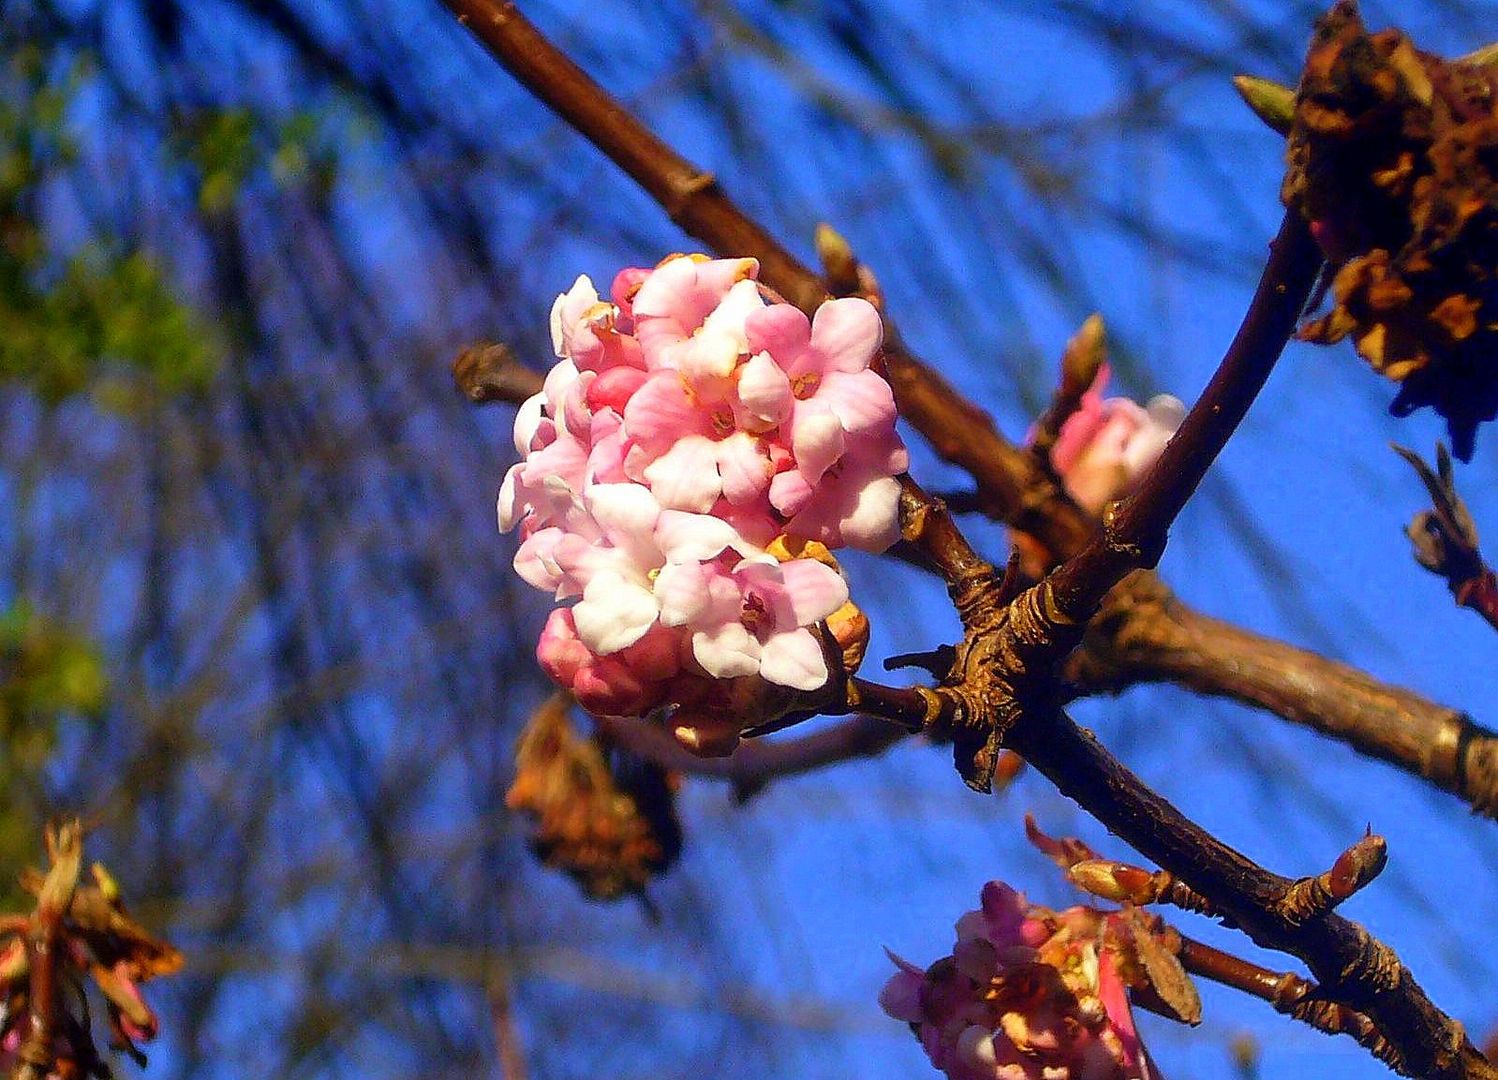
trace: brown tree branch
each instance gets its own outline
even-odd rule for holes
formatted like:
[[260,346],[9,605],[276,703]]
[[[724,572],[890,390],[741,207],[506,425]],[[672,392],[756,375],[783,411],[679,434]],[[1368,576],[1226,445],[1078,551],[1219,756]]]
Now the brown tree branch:
[[1090,735],[1061,714],[1023,714],[1008,732],[1007,744],[1121,838],[1186,882],[1260,945],[1289,953],[1303,960],[1321,983],[1326,997],[1371,1018],[1414,1076],[1498,1078],[1498,1071],[1470,1044],[1461,1025],[1436,1007],[1394,953],[1359,925],[1331,912],[1298,924],[1281,909],[1294,881],[1270,872],[1202,830],[1120,764]]
[[704,758],[687,751],[663,728],[646,720],[615,717],[598,718],[598,725],[615,743],[648,760],[674,771],[729,781],[738,799],[748,800],[772,780],[817,770],[833,763],[878,756],[909,735],[899,727],[878,718],[858,714],[810,734],[779,740],[759,740],[742,743],[730,757]]
[[1186,971],[1270,1003],[1278,1011],[1329,1035],[1348,1035],[1395,1071],[1404,1073],[1406,1069],[1398,1053],[1380,1033],[1375,1023],[1364,1014],[1321,997],[1317,985],[1292,972],[1275,972],[1175,932],[1178,942],[1177,955]]
[[[946,575],[970,633],[997,618],[1010,649],[971,649],[942,697],[957,704],[956,720],[988,724],[1082,805],[1144,853],[1200,890],[1258,941],[1300,955],[1324,982],[1331,981],[1343,1002],[1370,1015],[1411,1068],[1424,1075],[1498,1076],[1465,1038],[1460,1025],[1436,1009],[1393,953],[1354,924],[1327,912],[1294,926],[1281,909],[1292,882],[1269,872],[1204,832],[1149,789],[1055,708],[1037,708],[1033,690],[1021,709],[1014,691],[1036,676],[1029,662],[1077,641],[1082,623],[1129,570],[1154,564],[1170,524],[1242,417],[1284,345],[1321,261],[1302,221],[1287,215],[1252,307],[1215,378],[1139,492],[1106,521],[1104,529],[1040,587],[1000,607],[997,583],[980,588],[976,574]],[[656,197],[676,221],[718,250],[759,256],[766,281],[804,308],[813,307],[826,295],[821,282],[729,203],[709,174],[699,172],[654,137],[518,15],[513,4],[489,0],[445,0],[518,78],[573,123]],[[989,487],[977,469],[991,470],[1016,452],[980,413],[933,375],[913,387],[896,339],[888,366],[901,409],[954,462],[971,455],[976,440],[944,444],[939,433],[970,426],[987,432],[973,470],[981,491]],[[1040,500],[1007,470],[993,487],[1021,519],[1039,514],[1042,541],[1058,552],[1075,548],[1075,534],[1055,527],[1066,515],[1041,513]],[[969,698],[954,693],[980,672],[988,684]]]
[[1474,810],[1489,816],[1498,815],[1498,735],[1479,725],[1462,712],[1382,682],[1362,670],[1203,615],[1178,600],[1154,573],[1139,571],[1111,593],[1087,630],[1082,647],[1067,660],[1066,675],[1078,695],[1118,692],[1143,682],[1166,682],[1260,708],[1347,744],[1364,754],[1392,764],[1467,802]]
[[1213,377],[1153,467],[1141,481],[1136,491],[1114,507],[1088,544],[1050,575],[1046,585],[1059,620],[1080,626],[1093,616],[1109,591],[1132,570],[1153,567],[1163,551],[1169,528],[1241,421],[1277,361],[1308,298],[1322,264],[1322,255],[1300,214],[1286,213],[1246,316]]

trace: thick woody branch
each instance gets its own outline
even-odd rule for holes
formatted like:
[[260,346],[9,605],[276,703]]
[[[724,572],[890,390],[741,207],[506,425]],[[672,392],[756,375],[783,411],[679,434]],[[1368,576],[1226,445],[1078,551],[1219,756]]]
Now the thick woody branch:
[[[1498,741],[1457,713],[1306,651],[1248,633],[1177,607],[1179,619],[1192,629],[1208,655],[1256,655],[1263,661],[1243,670],[1193,659],[1174,648],[1155,660],[1135,654],[1112,689],[1134,680],[1171,679],[1193,688],[1245,700],[1416,773],[1490,811],[1498,807]],[[570,63],[509,4],[488,0],[453,0],[449,5],[505,66],[663,202],[683,228],[723,254],[753,254],[761,260],[766,281],[805,307],[820,302],[822,286],[813,274],[731,204],[715,186],[698,184],[688,199],[676,197],[702,174],[649,132],[583,72]],[[887,348],[888,370],[903,415],[925,434],[943,458],[965,468],[979,485],[971,507],[1037,536],[1058,557],[1077,551],[1092,534],[1095,525],[1067,499],[1030,453],[1006,440],[985,414],[922,363],[893,343]],[[539,387],[539,374],[519,368],[531,380],[505,396],[522,398]],[[855,283],[845,271],[844,289]]]
[[1077,695],[1119,691],[1144,682],[1165,682],[1262,708],[1420,777],[1490,816],[1498,813],[1498,735],[1476,723],[1464,713],[1380,681],[1362,670],[1200,614],[1178,600],[1156,575],[1142,571],[1131,576],[1107,598],[1101,611],[1089,626],[1082,647],[1068,659],[1065,672]]
[[[988,418],[902,349],[892,330],[887,349],[888,371],[902,412],[948,460],[965,467],[1017,527],[1030,530],[1054,552],[1079,551],[1038,588],[1011,599],[953,529],[933,553],[970,632],[940,693],[958,757],[975,763],[967,778],[986,785],[1000,741],[1018,751],[1107,826],[1199,892],[1260,943],[1301,957],[1338,1002],[1370,1017],[1413,1074],[1443,1077],[1498,1077],[1466,1039],[1460,1025],[1437,1009],[1392,952],[1360,927],[1331,912],[1314,913],[1300,924],[1287,917],[1282,904],[1295,882],[1266,870],[1205,832],[1144,785],[1058,710],[1045,680],[1111,588],[1132,569],[1154,565],[1171,523],[1241,419],[1286,343],[1321,261],[1300,218],[1287,215],[1249,312],[1220,369],[1149,477],[1089,542],[1092,527],[1027,453],[1001,438]],[[654,136],[520,17],[513,4],[492,0],[444,0],[508,68],[647,189],[678,223],[720,253],[756,256],[767,283],[806,310],[827,295],[822,281],[733,206],[714,182]],[[944,509],[907,488],[906,536],[921,543],[928,527],[916,518],[932,520],[932,541],[946,532]]]

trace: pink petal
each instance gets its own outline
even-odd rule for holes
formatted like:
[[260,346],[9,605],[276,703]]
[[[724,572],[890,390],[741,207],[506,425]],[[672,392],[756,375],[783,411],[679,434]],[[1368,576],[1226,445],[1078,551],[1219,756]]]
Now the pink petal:
[[749,314],[745,321],[747,348],[752,353],[767,352],[783,368],[788,368],[809,346],[812,332],[811,323],[799,309],[789,304],[773,304]]
[[763,645],[759,666],[760,674],[766,681],[804,691],[816,690],[827,683],[828,672],[820,643],[811,631],[802,629],[772,635]]
[[722,481],[718,471],[717,443],[700,435],[690,435],[680,439],[665,453],[644,470],[644,477],[663,507],[707,513],[722,493]]
[[600,373],[587,389],[586,400],[588,407],[595,412],[605,408],[612,408],[622,415],[634,393],[650,378],[649,374],[641,369],[629,367],[615,367]]
[[891,1018],[909,1023],[918,1023],[924,1018],[920,1003],[920,992],[924,977],[918,969],[913,970],[890,954],[902,968],[888,980],[878,996],[880,1008]]
[[896,406],[890,385],[874,371],[863,370],[853,373],[833,371],[824,376],[816,397],[818,404],[825,404],[839,420],[846,432],[857,433],[893,425],[896,415]]
[[553,680],[565,687],[570,687],[574,681],[579,668],[592,660],[592,655],[577,638],[571,610],[563,608],[551,612],[539,638],[536,652],[540,665]]
[[583,371],[569,387],[563,400],[563,425],[568,432],[580,438],[587,438],[592,425],[592,418],[587,402],[589,386],[598,378],[595,372]]
[[1058,474],[1066,474],[1106,420],[1106,412],[1101,394],[1111,375],[1109,365],[1102,364],[1090,388],[1085,392],[1079,409],[1071,415],[1063,425],[1051,452],[1051,464]]
[[632,394],[624,410],[625,429],[629,436],[647,446],[663,450],[670,443],[687,434],[706,434],[707,416],[688,395],[679,375],[674,371],[661,371],[654,374]]
[[793,400],[789,379],[783,370],[774,362],[769,353],[761,351],[755,353],[741,369],[738,386],[740,400],[748,411],[766,423],[773,425],[781,423],[788,416]]
[[841,298],[824,303],[816,310],[811,333],[812,346],[824,355],[825,370],[851,373],[865,370],[882,343],[883,337],[882,322],[876,309],[867,301],[860,298]]
[[560,528],[550,527],[538,531],[524,541],[517,550],[513,562],[514,568],[520,577],[535,588],[552,593],[560,586],[563,573],[556,560],[556,550],[559,542],[565,534]]
[[833,412],[814,407],[804,407],[796,410],[792,440],[798,470],[814,485],[842,454],[845,446],[844,431]]
[[587,463],[587,448],[581,440],[567,433],[561,433],[555,441],[529,454],[525,463],[524,482],[535,486],[551,478],[561,479],[573,492],[580,490]]
[[650,269],[639,267],[621,269],[613,280],[610,291],[612,300],[624,318],[633,319],[633,302],[638,290],[651,273]]
[[759,440],[744,432],[738,432],[718,443],[718,470],[722,479],[722,494],[731,504],[744,505],[759,499],[767,490],[771,480],[771,467],[768,455],[761,447]]
[[792,517],[801,512],[813,494],[813,488],[804,475],[798,471],[777,473],[771,480],[770,491],[770,501],[775,508],[788,517]]
[[813,559],[794,559],[781,564],[780,571],[785,595],[790,603],[795,625],[805,627],[826,618],[849,600],[848,584],[837,571]]

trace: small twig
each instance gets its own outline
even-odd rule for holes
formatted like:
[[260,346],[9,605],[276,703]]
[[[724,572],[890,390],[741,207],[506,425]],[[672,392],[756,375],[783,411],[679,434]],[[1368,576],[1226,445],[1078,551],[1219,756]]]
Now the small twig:
[[523,365],[507,345],[489,342],[481,342],[464,348],[452,363],[453,376],[459,390],[474,404],[503,403],[520,404],[541,390],[544,380],[541,374]]
[[1132,774],[1092,737],[1059,712],[1048,718],[1032,712],[1022,715],[1009,731],[1008,744],[1124,841],[1186,881],[1260,945],[1302,958],[1321,982],[1326,996],[1370,1017],[1403,1058],[1411,1076],[1498,1079],[1498,1072],[1470,1043],[1461,1024],[1438,1009],[1391,949],[1362,927],[1332,912],[1297,925],[1284,918],[1280,902],[1294,882],[1263,868],[1202,829]]
[[1413,450],[1395,444],[1391,447],[1415,470],[1431,497],[1433,508],[1418,514],[1407,528],[1417,562],[1431,572],[1444,578],[1458,605],[1474,610],[1498,630],[1498,575],[1485,562],[1480,552],[1475,522],[1455,487],[1451,458],[1444,444],[1438,443],[1436,449],[1437,470],[1433,471]]
[[1378,1030],[1377,1025],[1365,1014],[1320,997],[1316,984],[1292,972],[1275,972],[1177,933],[1178,945],[1177,955],[1186,971],[1270,1003],[1276,1010],[1329,1035],[1348,1035],[1396,1072],[1408,1073],[1398,1052]]
[[666,768],[686,774],[729,781],[741,802],[757,794],[773,780],[806,773],[837,763],[877,756],[909,736],[903,729],[884,720],[866,716],[854,716],[811,734],[780,740],[741,743],[729,757],[703,758],[684,749],[665,729],[647,720],[612,717],[598,718],[597,723],[612,741],[636,754]]
[[488,989],[491,1018],[502,1080],[527,1080],[528,1072],[524,1050],[519,1031],[514,1019],[511,1003],[510,980],[508,971],[500,969],[491,976]]
[[40,1080],[51,1072],[56,1060],[56,1039],[64,944],[62,935],[64,920],[72,904],[81,869],[82,849],[82,826],[76,819],[47,832],[46,837],[51,865],[39,891],[35,914],[25,940],[30,972],[30,1025],[18,1051],[19,1063],[13,1075],[16,1080]]

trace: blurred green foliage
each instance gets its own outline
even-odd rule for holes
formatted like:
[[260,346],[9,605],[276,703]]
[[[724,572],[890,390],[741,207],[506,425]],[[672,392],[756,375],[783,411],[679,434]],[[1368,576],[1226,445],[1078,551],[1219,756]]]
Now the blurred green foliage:
[[107,681],[100,654],[87,640],[34,611],[26,602],[16,602],[0,614],[0,910],[13,910],[23,902],[14,878],[19,869],[37,862],[41,825],[40,804],[41,774],[56,743],[60,721],[67,716],[98,717],[106,701]]
[[145,252],[121,250],[115,241],[102,237],[67,255],[51,249],[41,214],[41,190],[50,176],[67,167],[74,154],[67,127],[68,108],[88,76],[88,64],[76,61],[59,74],[51,57],[34,45],[23,45],[12,52],[0,70],[0,380],[22,381],[50,405],[95,386],[98,377],[112,370],[139,374],[164,393],[201,389],[212,377],[221,350],[211,326],[178,297],[159,263]]

